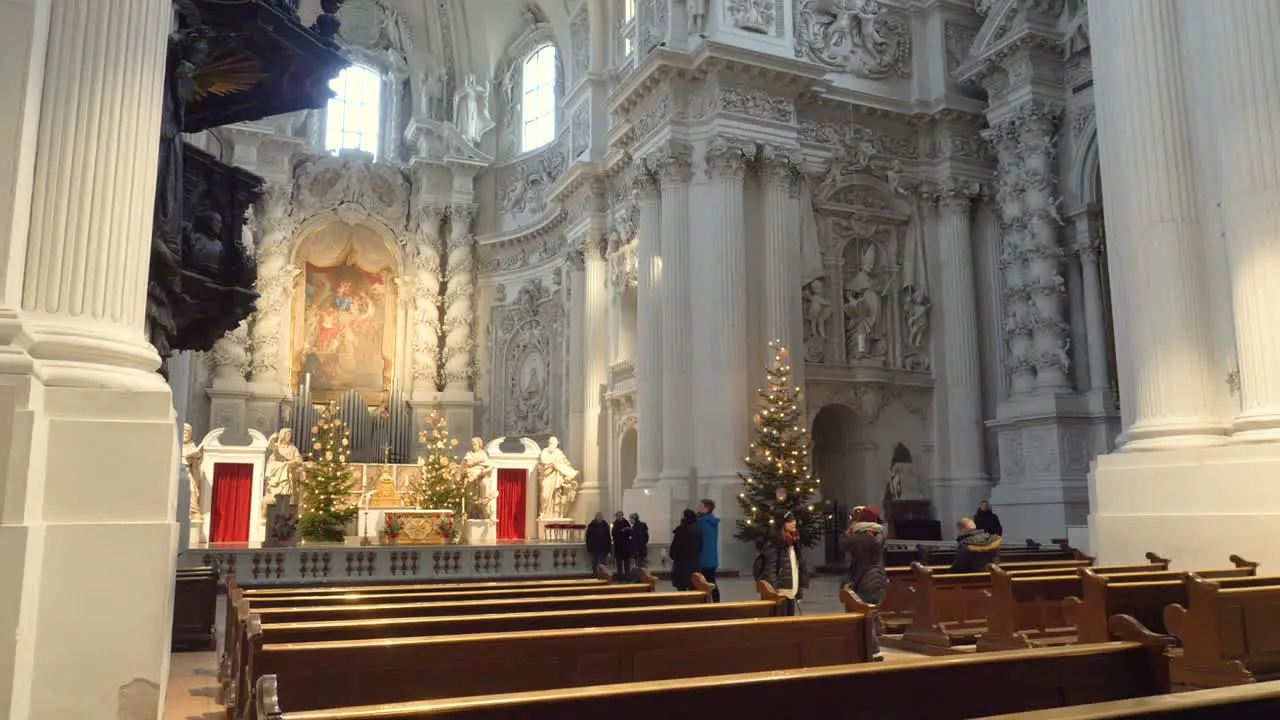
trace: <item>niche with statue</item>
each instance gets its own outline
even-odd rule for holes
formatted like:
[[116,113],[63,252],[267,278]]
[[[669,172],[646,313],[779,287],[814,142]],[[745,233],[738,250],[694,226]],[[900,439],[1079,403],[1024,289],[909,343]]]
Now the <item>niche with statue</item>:
[[931,498],[921,482],[913,463],[911,454],[904,444],[898,443],[894,449],[889,470],[889,478],[884,491],[883,502],[891,538],[903,540],[941,540],[941,525],[937,519]]

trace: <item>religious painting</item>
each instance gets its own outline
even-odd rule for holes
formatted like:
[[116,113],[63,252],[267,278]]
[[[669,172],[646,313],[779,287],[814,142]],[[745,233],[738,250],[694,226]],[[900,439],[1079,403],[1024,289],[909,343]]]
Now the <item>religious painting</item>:
[[329,402],[354,389],[373,403],[379,402],[390,387],[394,366],[397,307],[392,258],[381,239],[356,226],[337,224],[303,249],[312,251],[298,263],[305,269],[299,278],[301,286],[295,295],[294,366],[297,385],[308,388],[313,402]]

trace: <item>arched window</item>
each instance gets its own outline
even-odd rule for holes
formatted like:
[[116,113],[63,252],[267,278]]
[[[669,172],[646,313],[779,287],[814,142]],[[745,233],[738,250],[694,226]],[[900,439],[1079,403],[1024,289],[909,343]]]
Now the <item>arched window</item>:
[[336,94],[327,104],[325,118],[325,149],[334,154],[344,149],[357,149],[373,154],[375,158],[379,156],[379,148],[383,82],[381,76],[366,67],[353,65],[343,70],[329,85]]
[[547,44],[540,47],[528,56],[524,63],[522,78],[523,94],[521,108],[522,129],[521,140],[521,151],[526,152],[539,148],[553,141],[555,137],[555,124],[556,102],[555,93],[556,79],[556,51],[553,45]]

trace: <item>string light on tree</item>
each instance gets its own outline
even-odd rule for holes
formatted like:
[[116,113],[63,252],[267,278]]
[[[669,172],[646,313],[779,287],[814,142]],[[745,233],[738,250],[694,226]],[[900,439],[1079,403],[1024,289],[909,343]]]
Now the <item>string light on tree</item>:
[[350,432],[337,414],[336,407],[330,404],[322,413],[312,431],[314,439],[304,475],[298,483],[302,501],[298,528],[303,540],[325,542],[343,542],[346,527],[357,514],[357,509],[350,499],[355,486],[351,470],[347,464],[350,450]]
[[418,477],[410,488],[411,500],[416,507],[424,509],[461,509],[464,495],[464,485],[459,467],[452,456],[459,442],[449,436],[447,421],[437,412],[433,412],[426,418],[424,430],[418,436],[424,452],[418,459],[419,470]]
[[767,390],[760,389],[761,409],[752,417],[757,432],[746,461],[748,473],[740,475],[746,490],[737,496],[745,518],[739,521],[735,537],[761,545],[767,537],[780,515],[790,511],[796,518],[803,545],[812,547],[822,535],[822,523],[828,518],[823,505],[811,500],[819,484],[809,468],[810,445],[799,404],[801,392],[790,383],[789,352],[776,341],[771,346],[775,351],[774,361],[767,371]]

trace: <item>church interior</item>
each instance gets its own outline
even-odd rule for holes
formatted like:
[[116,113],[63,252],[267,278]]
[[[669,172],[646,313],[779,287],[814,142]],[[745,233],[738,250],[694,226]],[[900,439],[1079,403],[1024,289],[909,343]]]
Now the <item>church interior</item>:
[[850,718],[1280,718],[1280,333],[1265,310],[1280,300],[1280,112],[1279,0],[9,0],[0,4],[0,260],[0,640],[0,717],[15,720],[304,720],[700,716],[713,707],[741,718],[790,717],[816,707]]

